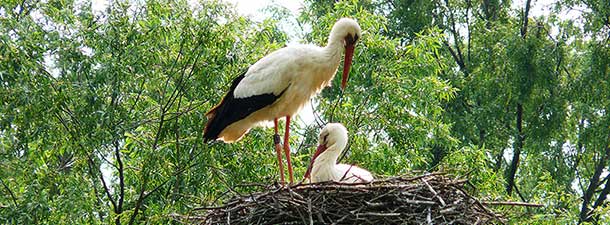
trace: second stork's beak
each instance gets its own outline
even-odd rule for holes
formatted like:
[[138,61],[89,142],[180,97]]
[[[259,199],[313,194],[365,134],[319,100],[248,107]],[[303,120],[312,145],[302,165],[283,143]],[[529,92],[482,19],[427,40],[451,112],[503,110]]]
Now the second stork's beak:
[[309,166],[306,172],[304,177],[305,179],[310,178],[310,174],[312,169],[313,169],[313,165],[317,157],[324,152],[327,148],[324,144],[320,144],[317,149],[312,158]]
[[341,85],[341,89],[344,90],[346,85],[350,69],[352,61],[352,59],[354,51],[355,43],[348,43],[346,46],[345,57],[343,71],[342,81]]

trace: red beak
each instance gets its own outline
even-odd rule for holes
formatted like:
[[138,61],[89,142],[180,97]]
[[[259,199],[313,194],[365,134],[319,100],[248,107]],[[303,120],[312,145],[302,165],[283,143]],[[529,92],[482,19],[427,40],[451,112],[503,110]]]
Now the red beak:
[[355,44],[348,44],[346,47],[344,63],[342,80],[341,87],[342,90],[344,90],[346,85],[350,69],[352,61],[352,59],[354,51]]
[[326,145],[320,144],[317,149],[312,158],[309,166],[305,174],[304,179],[306,179],[310,177],[310,174],[313,167],[313,165],[317,157],[327,149]]

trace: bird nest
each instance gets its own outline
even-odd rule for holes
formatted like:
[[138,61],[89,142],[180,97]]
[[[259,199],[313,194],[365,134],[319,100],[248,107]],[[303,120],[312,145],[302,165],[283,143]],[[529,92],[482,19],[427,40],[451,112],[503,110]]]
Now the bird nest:
[[312,184],[301,184],[289,187],[267,187],[264,191],[234,196],[223,205],[215,207],[204,207],[198,208],[202,214],[198,216],[179,217],[175,219],[185,222],[197,224],[474,224],[503,223],[505,219],[489,209],[481,202],[467,193],[464,187],[468,180],[452,179],[441,173],[433,173],[414,177],[397,177],[379,180],[366,184],[343,184],[331,182]]

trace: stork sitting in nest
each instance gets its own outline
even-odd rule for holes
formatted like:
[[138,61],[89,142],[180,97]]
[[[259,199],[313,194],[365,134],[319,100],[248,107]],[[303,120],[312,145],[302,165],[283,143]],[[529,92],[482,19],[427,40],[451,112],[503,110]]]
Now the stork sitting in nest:
[[319,182],[332,181],[344,183],[367,183],[373,180],[372,174],[368,171],[354,165],[342,164],[337,164],[337,159],[346,146],[348,141],[347,129],[341,123],[329,123],[322,130],[319,137],[319,145],[311,160],[309,167],[305,175],[305,181],[309,180],[310,182],[315,183]]

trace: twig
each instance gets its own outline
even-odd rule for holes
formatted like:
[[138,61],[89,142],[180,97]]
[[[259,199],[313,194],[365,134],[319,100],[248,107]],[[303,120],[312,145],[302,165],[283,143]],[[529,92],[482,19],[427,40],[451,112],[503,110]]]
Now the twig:
[[515,206],[534,207],[544,207],[544,205],[542,204],[533,203],[521,202],[500,201],[483,201],[482,204],[487,205],[506,205]]
[[11,189],[8,186],[0,176],[0,181],[6,190],[8,191],[15,206],[16,207],[18,207],[17,201],[15,196]]
[[433,188],[425,179],[421,179],[422,181],[434,195],[440,202],[443,207],[447,205],[446,204],[445,202],[438,194]]

